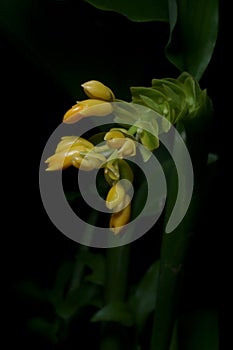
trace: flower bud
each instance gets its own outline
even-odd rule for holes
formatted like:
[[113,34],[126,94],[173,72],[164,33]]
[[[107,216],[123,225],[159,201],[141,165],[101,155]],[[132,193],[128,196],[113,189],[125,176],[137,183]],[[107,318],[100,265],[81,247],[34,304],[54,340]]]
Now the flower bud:
[[60,152],[58,152],[53,155],[46,160],[45,163],[48,163],[48,168],[45,170],[48,171],[52,171],[65,169],[72,165],[72,160],[75,155],[80,154],[80,151],[86,151],[86,149],[82,146],[78,146],[80,147],[70,147],[69,151],[68,149],[67,151],[66,149]]
[[101,117],[109,115],[112,111],[113,109],[111,103],[95,99],[87,99],[89,100],[84,100],[79,102],[73,106],[66,112],[63,118],[63,122],[69,124],[75,123],[83,118],[93,116]]
[[136,144],[133,140],[129,138],[125,138],[125,141],[123,145],[119,150],[118,153],[119,157],[123,158],[125,156],[135,156],[136,154]]
[[62,137],[60,142],[59,142],[55,151],[55,154],[50,157],[44,162],[49,164],[48,165],[47,171],[51,171],[64,169],[72,165],[73,163],[73,159],[76,155],[76,157],[81,157],[81,154],[86,154],[86,153],[91,151],[94,147],[94,145],[90,142],[80,137],[74,136],[64,136],[66,137]]
[[109,226],[111,231],[116,235],[122,231],[125,225],[129,223],[130,219],[131,209],[131,204],[130,199],[128,195],[126,195],[125,199],[128,203],[121,211],[113,213],[111,216]]
[[123,145],[125,141],[125,137],[123,133],[119,131],[110,131],[106,133],[104,139],[105,140],[107,141],[107,145],[111,148],[117,149],[123,146]]
[[104,175],[105,179],[108,183],[111,186],[115,185],[119,180],[120,178],[120,176],[118,164],[119,159],[107,162],[104,171]]
[[124,202],[125,192],[125,191],[122,185],[119,182],[112,186],[108,193],[106,200],[106,205],[108,209],[112,210],[116,208],[117,207]]
[[106,158],[102,155],[91,151],[85,154],[81,152],[79,153],[81,154],[74,155],[72,161],[72,165],[85,171],[91,171],[91,170],[100,168],[105,161],[106,163]]
[[94,99],[100,99],[106,101],[112,101],[116,98],[115,97],[111,89],[106,86],[102,83],[98,81],[94,80],[89,81],[81,85],[83,88],[85,93],[89,98]]
[[86,149],[90,149],[90,150],[94,148],[94,146],[92,143],[81,137],[73,136],[65,136],[63,137],[62,137],[60,142],[58,144],[55,153],[58,153],[65,150],[68,150],[73,147],[82,146],[86,148]]

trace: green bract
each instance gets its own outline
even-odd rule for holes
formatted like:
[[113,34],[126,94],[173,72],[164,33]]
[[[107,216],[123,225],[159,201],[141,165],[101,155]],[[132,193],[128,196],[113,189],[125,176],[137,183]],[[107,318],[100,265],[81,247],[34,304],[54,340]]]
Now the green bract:
[[[134,103],[143,105],[152,109],[164,117],[173,124],[175,124],[179,121],[184,121],[199,117],[204,114],[202,113],[210,108],[211,103],[210,99],[207,95],[207,91],[201,89],[197,81],[187,72],[183,72],[177,79],[172,78],[156,79],[152,79],[152,87],[131,87],[132,101]],[[164,122],[162,127],[165,132],[169,130],[169,123]]]

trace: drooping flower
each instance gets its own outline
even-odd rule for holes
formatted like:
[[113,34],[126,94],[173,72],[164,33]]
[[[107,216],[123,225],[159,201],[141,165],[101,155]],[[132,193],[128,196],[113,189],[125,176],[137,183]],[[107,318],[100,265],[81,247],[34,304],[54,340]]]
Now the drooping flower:
[[72,124],[77,122],[83,118],[92,116],[101,117],[109,115],[112,111],[113,110],[112,106],[110,102],[106,102],[102,100],[92,99],[87,99],[89,100],[84,100],[79,102],[70,108],[65,114],[63,118],[63,122],[68,124]]
[[90,152],[78,154],[74,155],[74,156],[72,160],[72,165],[76,167],[76,168],[80,168],[81,170],[90,171],[94,169],[98,169],[99,168],[106,162],[106,157],[101,154],[97,153],[93,151],[88,151]]
[[118,131],[110,131],[106,133],[104,139],[107,143],[107,144],[110,148],[117,149],[121,147],[122,147],[125,142],[125,136],[122,132]]
[[81,137],[73,136],[64,136],[58,144],[54,154],[45,161],[48,165],[46,171],[50,171],[61,170],[69,167],[73,165],[77,168],[88,171],[97,168],[99,168],[106,159],[103,155],[93,152],[94,145],[90,142]]
[[121,210],[112,214],[110,220],[109,226],[111,231],[116,235],[120,233],[124,228],[125,225],[129,223],[130,219],[131,211],[131,204],[130,197],[127,195],[126,194],[124,201],[124,208]]
[[107,195],[106,201],[106,205],[108,209],[116,211],[118,211],[122,209],[124,203],[124,199],[126,194],[123,186],[118,182],[113,186],[112,186]]
[[106,140],[107,144],[110,148],[117,149],[118,149],[118,155],[121,159],[125,156],[135,156],[136,154],[136,144],[134,140],[131,138],[125,136],[127,135],[121,132],[122,131],[114,130],[110,130],[110,131],[106,133],[104,139]]

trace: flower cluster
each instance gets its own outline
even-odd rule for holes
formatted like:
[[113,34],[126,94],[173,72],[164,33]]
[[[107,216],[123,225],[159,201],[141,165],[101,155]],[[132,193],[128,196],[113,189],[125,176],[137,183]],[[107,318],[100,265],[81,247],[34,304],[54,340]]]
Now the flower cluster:
[[[58,144],[54,154],[45,161],[48,165],[47,171],[61,170],[71,166],[87,171],[104,168],[104,177],[110,187],[106,200],[106,207],[112,211],[109,227],[117,235],[130,220],[131,204],[127,186],[123,186],[121,180],[125,179],[133,183],[133,173],[129,163],[123,158],[134,157],[137,151],[137,143],[141,143],[145,148],[138,147],[145,163],[150,158],[151,152],[159,147],[159,134],[169,131],[171,124],[175,124],[181,120],[186,121],[200,116],[211,107],[211,101],[205,90],[201,90],[197,81],[185,71],[178,78],[152,79],[152,87],[131,87],[132,102],[128,103],[117,99],[111,89],[99,81],[93,80],[81,84],[88,99],[78,101],[64,114],[63,123],[72,124],[86,117],[103,117],[115,113],[114,121],[119,127],[110,129],[105,133],[101,144],[95,144],[92,137],[88,140],[75,136],[64,136]],[[142,114],[138,105],[147,107]],[[114,103],[120,101],[120,104]]]
[[[46,160],[47,166],[46,171],[52,171],[61,170],[73,166],[81,170],[88,171],[95,169],[103,168],[104,177],[110,187],[109,191],[106,198],[106,207],[112,211],[109,226],[114,234],[118,234],[130,220],[131,206],[131,201],[127,191],[127,187],[122,185],[120,180],[125,179],[133,183],[133,172],[128,162],[123,159],[125,156],[132,157],[136,155],[136,144],[135,139],[126,128],[113,128],[104,134],[103,144],[99,145],[95,145],[91,142],[81,137],[73,136],[66,136],[62,137],[56,148],[55,153]],[[85,83],[82,86],[89,99],[78,102],[67,111],[63,118],[63,122],[70,124],[75,123],[83,118],[93,116],[98,117],[102,117],[110,114],[114,110],[111,103],[116,99],[111,89],[98,81],[93,80]]]

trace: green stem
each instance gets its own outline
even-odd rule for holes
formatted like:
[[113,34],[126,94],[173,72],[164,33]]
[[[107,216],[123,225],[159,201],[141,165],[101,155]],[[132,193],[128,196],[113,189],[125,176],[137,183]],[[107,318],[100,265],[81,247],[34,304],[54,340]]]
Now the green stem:
[[181,224],[171,234],[163,233],[161,250],[160,267],[159,279],[154,317],[153,321],[151,342],[150,346],[150,350],[169,350],[171,338],[175,321],[179,310],[180,301],[182,294],[183,272],[183,268],[186,256],[192,239],[195,219],[196,219],[198,198],[194,196],[187,213]]
[[[159,280],[157,294],[152,331],[150,350],[169,350],[174,325],[178,314],[181,296],[182,296],[183,272],[183,268],[188,251],[192,241],[193,234],[195,231],[195,226],[200,209],[201,197],[203,190],[207,160],[207,152],[204,140],[206,137],[205,133],[206,129],[200,126],[190,124],[186,129],[189,152],[192,160],[194,171],[194,193],[188,210],[181,224],[170,234],[163,233],[161,249],[161,259]],[[169,178],[167,182],[168,187],[168,191],[165,215],[165,224],[169,217],[174,204],[177,191],[177,186],[174,182],[175,175],[174,170],[169,174]]]
[[[106,304],[117,302],[124,302],[126,297],[127,289],[128,272],[130,251],[130,244],[119,247],[107,249],[106,258],[106,263],[107,271],[106,275],[105,294],[105,300]],[[100,350],[119,350],[130,349],[130,343],[127,328],[117,323],[109,322],[103,324],[102,335]]]

